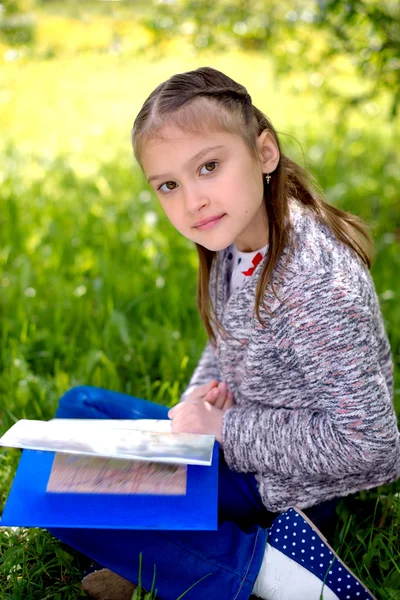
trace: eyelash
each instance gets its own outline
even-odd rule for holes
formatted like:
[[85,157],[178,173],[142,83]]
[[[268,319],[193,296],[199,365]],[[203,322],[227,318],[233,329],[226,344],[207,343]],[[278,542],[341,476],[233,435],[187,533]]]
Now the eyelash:
[[215,160],[210,160],[212,161],[207,161],[207,162],[203,164],[199,170],[200,171],[205,167],[208,165],[214,164],[215,166],[215,167],[212,171],[208,171],[208,173],[213,173],[218,168],[218,164],[220,164]]
[[[201,166],[199,170],[199,173],[201,173],[202,169],[208,165],[212,165],[211,164],[215,165],[214,169],[212,171],[208,171],[207,174],[211,174],[215,172],[219,165],[218,161],[214,160],[210,160],[212,161],[208,161]],[[176,183],[172,181],[167,181],[160,185],[156,190],[164,194],[169,194],[174,191],[176,187],[171,190],[162,190],[163,186],[169,183]]]

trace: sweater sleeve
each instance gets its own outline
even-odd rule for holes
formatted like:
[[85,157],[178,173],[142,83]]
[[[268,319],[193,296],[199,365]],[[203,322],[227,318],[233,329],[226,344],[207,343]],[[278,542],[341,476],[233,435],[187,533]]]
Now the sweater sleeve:
[[[258,393],[257,401],[240,403],[226,412],[223,427],[223,445],[226,461],[233,470],[264,473],[272,472],[287,476],[309,476],[325,474],[329,476],[340,477],[350,474],[374,470],[394,459],[398,441],[397,424],[390,393],[379,358],[379,342],[376,338],[376,328],[368,302],[342,281],[337,281],[330,275],[314,275],[299,282],[298,286],[291,290],[289,301],[283,303],[273,317],[274,344],[283,353],[287,368],[296,368],[304,383],[292,391],[290,403],[269,397],[267,380],[262,399]],[[370,298],[375,295],[372,282]]]
[[213,347],[209,341],[205,347],[198,363],[186,389],[182,395],[181,400],[185,399],[186,395],[200,385],[207,383],[214,379],[221,381],[221,375],[219,369],[215,352]]

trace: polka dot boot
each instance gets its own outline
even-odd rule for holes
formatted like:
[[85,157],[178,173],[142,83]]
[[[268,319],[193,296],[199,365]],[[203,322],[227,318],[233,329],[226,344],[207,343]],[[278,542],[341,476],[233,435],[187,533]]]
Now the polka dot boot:
[[[260,573],[264,569],[263,579],[267,582],[260,597],[269,600],[282,600],[306,598],[308,600],[318,599],[329,600],[376,600],[358,579],[343,563],[328,544],[326,540],[310,520],[301,511],[292,508],[275,519],[269,530],[266,553]],[[257,585],[253,593],[257,595]]]

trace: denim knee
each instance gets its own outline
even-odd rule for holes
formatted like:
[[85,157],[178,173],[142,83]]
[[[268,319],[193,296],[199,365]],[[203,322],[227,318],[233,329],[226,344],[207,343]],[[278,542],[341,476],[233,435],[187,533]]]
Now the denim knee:
[[168,408],[140,398],[106,389],[89,386],[78,386],[68,391],[60,400],[56,415],[57,418],[99,419],[137,419],[141,418],[152,419],[168,419]]
[[74,387],[67,391],[60,399],[56,413],[56,417],[63,418],[71,418],[75,417],[80,418],[82,413],[95,407],[99,399],[99,390],[94,387],[81,385]]

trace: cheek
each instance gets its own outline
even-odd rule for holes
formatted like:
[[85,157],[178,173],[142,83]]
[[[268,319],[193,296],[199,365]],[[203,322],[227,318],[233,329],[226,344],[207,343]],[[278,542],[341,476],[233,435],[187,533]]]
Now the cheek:
[[184,230],[184,225],[182,217],[179,210],[179,206],[171,200],[167,201],[163,201],[159,199],[162,208],[168,219],[175,228],[181,233],[185,235]]
[[258,205],[263,199],[264,195],[264,191],[262,177],[257,177],[257,174],[246,173],[248,174],[237,174],[232,182],[236,197],[240,198],[240,204],[250,206]]
[[159,202],[164,212],[170,221],[173,213],[171,203],[165,202],[159,199]]

